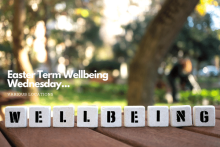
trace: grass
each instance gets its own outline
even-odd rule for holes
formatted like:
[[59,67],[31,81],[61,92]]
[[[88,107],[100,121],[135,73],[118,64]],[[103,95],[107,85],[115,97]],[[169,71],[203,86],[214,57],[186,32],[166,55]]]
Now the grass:
[[[61,87],[58,91],[54,88],[48,88],[40,89],[39,93],[51,93],[54,95],[52,96],[40,96],[39,98],[40,100],[38,104],[34,104],[30,102],[27,102],[23,105],[30,106],[34,105],[47,106],[51,106],[52,109],[53,107],[54,106],[75,106],[76,109],[78,107],[76,106],[89,105],[97,105],[99,108],[99,113],[100,111],[101,106],[121,106],[122,108],[127,105],[126,96],[127,86],[125,85],[108,84],[90,83],[85,84],[86,81],[81,80],[81,81],[78,79],[74,81],[70,80],[63,80],[59,79],[59,82],[62,82],[63,85],[70,85],[70,87],[68,88],[63,88]],[[182,105],[182,103],[169,104],[167,103],[157,103],[154,105],[159,106],[165,106]]]
[[[40,101],[39,104],[34,104],[35,105],[47,106],[51,106],[52,109],[54,105],[55,106],[61,105],[64,106],[75,106],[76,109],[78,107],[76,106],[89,105],[97,105],[99,108],[99,113],[100,111],[101,106],[121,106],[123,107],[127,105],[127,103],[125,95],[113,94],[111,92],[107,92],[99,91],[101,92],[87,90],[83,90],[79,87],[75,87],[74,85],[71,85],[70,88],[60,88],[59,90],[53,89],[44,89],[39,92],[40,93],[51,93],[54,95],[52,96],[41,96],[39,97]],[[29,105],[27,106],[33,105],[33,103],[29,102],[26,102],[25,105]]]
[[[99,109],[99,114],[101,106],[121,106],[123,109],[127,104],[126,98],[125,96],[121,96],[103,93],[101,91],[100,93],[94,92],[79,92],[81,93],[75,92],[65,92],[53,91],[54,96],[47,97],[41,96],[40,99],[40,103],[35,105],[47,106],[51,106],[52,109],[54,105],[55,106],[60,106],[58,105],[65,106],[75,106],[76,109],[78,106],[87,105],[97,105]],[[184,105],[181,103],[176,103],[172,104],[164,103],[156,103],[155,106],[169,106]],[[25,105],[29,105],[29,106],[33,105],[32,103],[28,102],[27,101]]]
[[67,92],[63,93],[57,92],[53,92],[54,96],[52,97],[40,97],[40,105],[50,105],[51,107],[59,105],[68,105],[68,106],[72,105],[76,107],[82,105],[96,105],[100,108],[102,106],[111,106],[118,105],[124,107],[126,104],[126,99],[123,97],[119,97],[119,96],[102,93],[90,92],[80,92],[82,93],[74,92]]
[[[51,107],[60,105],[67,106],[75,106],[76,109],[78,107],[76,106],[89,105],[97,105],[99,108],[99,114],[101,106],[121,106],[122,108],[127,105],[126,95],[125,93],[115,92],[114,91],[113,87],[116,87],[116,90],[118,85],[110,84],[112,85],[105,85],[97,86],[97,84],[95,89],[102,87],[105,87],[102,89],[98,90],[98,91],[93,89],[94,87],[87,87],[83,89],[84,88],[78,87],[74,87],[74,85],[71,85],[70,88],[62,88],[58,90],[52,89],[45,89],[40,91],[40,93],[53,93],[53,96],[40,96],[40,103],[36,105],[47,106],[51,106]],[[166,106],[183,105],[180,103],[171,104],[163,103],[157,103],[154,105],[159,106]],[[26,101],[26,105],[34,105],[31,103]],[[102,90],[104,89],[112,89],[110,90]],[[93,82],[92,86],[95,84]]]
[[185,104],[178,102],[180,103],[170,103],[172,104],[164,103],[156,103],[155,106],[168,106],[168,107],[172,106],[185,105]]
[[211,76],[209,77],[198,77],[197,80],[198,83],[214,83],[218,81],[219,81],[219,77],[215,77]]

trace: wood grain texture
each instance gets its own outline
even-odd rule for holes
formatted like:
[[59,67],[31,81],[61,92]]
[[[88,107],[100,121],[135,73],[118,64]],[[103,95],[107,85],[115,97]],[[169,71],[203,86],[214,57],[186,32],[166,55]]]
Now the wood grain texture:
[[[0,124],[0,130],[12,147],[13,146],[20,147],[24,147],[25,146],[16,135],[9,130],[10,129],[5,128],[5,126],[4,122],[1,121]],[[21,133],[20,136],[22,135]]]
[[157,147],[166,146],[168,147],[173,146],[183,147],[186,146],[190,147],[191,146],[216,146],[216,147],[220,145],[220,140],[214,137],[209,136],[189,131],[181,129],[171,127],[157,128],[144,127],[142,128],[124,128],[126,127],[118,128],[102,128],[100,127],[96,129],[95,130],[101,133],[121,141],[129,144],[133,146],[153,146]]
[[216,119],[220,119],[220,110],[218,109],[215,110]]
[[199,133],[202,134],[203,134],[216,137],[220,138],[220,119],[219,121],[220,117],[220,110],[216,109],[215,111],[216,115],[216,123],[215,127],[183,127],[184,130],[186,130]]
[[10,145],[6,139],[0,131],[0,146],[3,147],[10,147]]
[[[131,128],[127,128],[123,127],[119,128],[104,128],[100,127],[100,116],[99,119],[99,127],[95,129],[94,130],[108,136],[134,146],[153,146],[157,147],[164,146],[176,146],[181,147],[188,146],[186,147],[195,146],[219,146],[220,144],[220,140],[215,137],[205,135],[204,133],[202,134],[195,132],[190,130],[172,127],[166,127],[162,128],[156,127],[151,127]],[[218,133],[214,131],[219,129],[220,125],[217,126],[219,127],[213,127],[208,129],[212,129],[214,133]],[[146,124],[147,126],[147,110],[146,113]],[[187,127],[190,128],[197,128],[195,127]]]
[[[214,127],[183,127],[182,129],[190,131],[195,132],[202,134],[203,134],[216,137],[220,138],[220,120],[216,119],[216,126]],[[220,144],[219,145],[220,147]]]
[[220,109],[220,105],[214,107],[217,109]]
[[[15,138],[11,141],[14,142],[15,147],[16,146],[37,147],[37,146],[42,147],[50,147],[48,146],[55,147],[68,147],[89,146],[94,146],[92,147],[100,146],[104,146],[109,147],[113,146],[124,147],[130,146],[126,144],[109,137],[99,133],[87,128],[76,128],[78,127],[70,128],[52,128],[54,127],[46,128],[28,128],[30,127],[24,128],[4,128],[4,123],[0,121],[1,125],[1,129],[8,135],[8,138],[12,139]],[[17,144],[16,140],[20,140],[20,144]]]

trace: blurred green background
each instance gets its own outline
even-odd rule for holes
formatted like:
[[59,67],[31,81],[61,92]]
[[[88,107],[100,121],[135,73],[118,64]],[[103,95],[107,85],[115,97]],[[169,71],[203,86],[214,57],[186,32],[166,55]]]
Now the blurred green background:
[[[141,48],[141,39],[143,42],[145,35],[155,31],[147,29],[156,17],[163,17],[157,13],[163,9],[169,9],[164,6],[165,0],[123,0],[119,1],[99,0],[31,0],[28,1],[20,0],[18,4],[15,0],[2,0],[0,3],[0,92],[9,92],[14,91],[21,92],[52,93],[54,96],[49,96],[29,97],[23,105],[47,105],[51,106],[60,105],[90,105],[107,106],[118,105],[123,107],[129,104],[149,106],[153,104],[158,105],[182,105],[187,104],[192,105],[219,105],[220,101],[220,74],[219,70],[220,44],[220,0],[200,0],[187,17],[185,22],[181,25],[181,29],[174,32],[175,36],[167,47],[167,51],[165,52],[161,61],[157,63],[152,60],[148,63],[155,67],[156,74],[152,74],[152,90],[146,89],[147,96],[140,98],[133,96],[134,101],[130,102],[131,92],[134,88],[131,83],[132,79],[128,78],[130,73],[129,70],[130,64],[134,58],[137,50]],[[16,87],[10,88],[7,82],[7,74],[8,70],[13,70],[13,72],[35,72],[42,69],[45,73],[61,73],[68,71],[78,72],[78,70],[84,70],[89,73],[97,72],[108,73],[108,82],[101,79],[50,79],[53,81],[57,81],[70,86],[69,88],[61,87],[58,91],[54,88],[26,88],[21,89]],[[173,103],[171,92],[172,91],[167,80],[167,76],[172,68],[180,58],[185,58],[190,59],[192,66],[192,71],[190,72],[196,84],[192,91],[186,87],[182,88],[178,79],[175,81],[178,92],[177,97],[179,102]],[[133,71],[136,76],[145,78],[143,73]],[[47,81],[47,79],[41,79],[37,78],[32,80],[39,82]],[[141,99],[152,99],[152,102],[143,103]],[[140,80],[137,85],[144,85],[141,81],[148,81],[146,80]],[[0,95],[0,100],[6,98],[7,96]],[[145,93],[145,86],[142,91],[139,93]],[[148,96],[148,90],[153,93]],[[185,11],[184,8],[179,11]],[[147,47],[146,50],[152,50]],[[159,50],[155,55],[159,54]],[[144,67],[145,63],[141,65]]]

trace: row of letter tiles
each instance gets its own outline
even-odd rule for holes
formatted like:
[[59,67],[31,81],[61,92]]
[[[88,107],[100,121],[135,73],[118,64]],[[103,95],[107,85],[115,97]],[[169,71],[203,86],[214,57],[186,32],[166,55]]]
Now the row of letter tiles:
[[[192,119],[191,110],[191,106],[187,105],[182,106],[170,106],[170,114],[168,106],[148,106],[147,111],[147,121],[149,127],[169,127],[169,113],[170,115],[170,125],[174,127],[192,126],[192,120],[194,126],[215,126],[215,106],[193,106],[193,121]],[[29,127],[51,127],[51,106],[30,106],[29,109]],[[5,108],[5,125],[7,128],[16,127],[27,127],[27,107],[23,106],[9,106]],[[74,114],[75,110],[74,106],[53,106],[53,127],[74,127]],[[124,127],[145,127],[145,106],[124,106]],[[122,127],[122,117],[121,113],[122,111],[121,106],[101,106],[101,127]],[[78,106],[77,127],[98,127],[98,106]]]

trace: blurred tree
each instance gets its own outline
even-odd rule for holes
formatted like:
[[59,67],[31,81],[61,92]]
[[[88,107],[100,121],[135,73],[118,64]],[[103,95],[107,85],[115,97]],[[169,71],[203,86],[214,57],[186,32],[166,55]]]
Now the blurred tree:
[[12,7],[13,2],[11,0],[9,1],[1,1],[0,4],[0,51],[4,52],[5,56],[3,56],[0,60],[1,63],[1,67],[5,70],[12,69],[13,61],[12,54],[12,47],[11,43],[12,39],[11,34],[11,29],[12,15],[13,11],[9,11],[9,10],[13,10],[13,5]]
[[71,4],[67,3],[66,5],[67,5],[66,9],[60,14],[67,17],[72,19],[73,21],[74,29],[72,30],[53,29],[51,32],[51,39],[52,37],[55,41],[56,39],[57,44],[64,44],[65,48],[62,53],[62,56],[65,57],[66,61],[68,61],[67,68],[69,65],[81,69],[82,69],[87,65],[94,59],[92,53],[96,51],[94,50],[102,45],[102,41],[99,35],[99,32],[101,24],[101,15],[100,11],[102,8],[102,4],[100,0],[92,1],[78,1],[78,0],[74,2],[76,3]]
[[[23,32],[24,28],[24,23],[26,15],[25,14],[25,0],[15,0],[14,2],[14,6],[13,25],[12,35],[13,37],[13,50],[14,56],[16,60],[17,64],[17,69],[20,73],[24,71],[26,73],[33,73],[32,65],[30,63],[28,55],[28,50],[24,48],[22,42],[23,42],[24,34]],[[30,93],[37,93],[38,91],[36,87],[30,87],[24,88],[23,86],[23,92]],[[32,95],[30,96],[28,95],[29,98],[31,102],[38,102],[39,100],[37,96]],[[35,82],[35,78],[22,78],[22,82],[26,82],[27,80],[28,79],[30,83],[31,82]]]
[[88,66],[85,67],[85,69],[91,72],[94,72],[96,70],[98,72],[102,70],[111,70],[118,69],[119,71],[120,67],[120,63],[115,61],[110,60],[107,60],[103,61],[95,61],[91,62]]
[[129,74],[128,83],[129,87],[127,97],[128,105],[145,105],[143,106],[153,105],[154,103],[153,97],[155,84],[156,83],[157,73],[158,68],[164,58],[174,39],[178,32],[179,31],[189,15],[194,9],[194,8],[198,2],[198,0],[187,1],[183,0],[166,0],[164,4],[161,9],[156,16],[148,26],[146,31],[138,47],[138,49],[129,67]]
[[[34,58],[36,58],[33,50],[32,49],[33,45],[33,41],[30,46],[26,41],[30,38],[34,41],[36,26],[37,22],[42,21],[44,22],[46,31],[45,36],[45,48],[47,52],[47,62],[50,72],[52,68],[49,53],[48,41],[50,37],[56,40],[56,44],[65,44],[65,50],[61,55],[69,60],[70,64],[77,66],[80,62],[81,65],[85,57],[85,49],[90,46],[90,47],[99,46],[102,42],[99,36],[99,28],[101,23],[100,15],[101,17],[100,9],[102,9],[102,4],[100,0],[92,1],[86,1],[76,0],[72,1],[66,0],[39,0],[21,1],[21,4],[15,3],[15,0],[4,0],[0,2],[0,28],[1,33],[0,36],[0,50],[1,50],[8,54],[12,54],[12,37],[10,37],[10,32],[13,32],[13,50],[16,60],[16,64],[18,68],[18,72],[22,72],[24,71],[29,73],[33,72],[30,62],[31,61],[32,65],[36,65]],[[65,16],[73,22],[73,26],[76,27],[74,31],[70,31],[60,30],[56,28],[53,30],[49,30],[47,26],[48,22],[56,23],[57,19],[57,16]],[[33,88],[22,89],[26,92],[37,92],[37,89]],[[38,102],[38,97],[30,97],[31,101]],[[13,58],[14,57],[10,56],[12,61],[10,65],[13,65]],[[30,82],[34,81],[34,79],[29,79]],[[17,11],[22,13],[15,13],[15,9]],[[78,61],[75,65],[74,61]],[[26,79],[22,79],[23,82]],[[30,59],[28,56],[29,53]],[[62,8],[60,7],[62,4]]]
[[[48,20],[53,19],[55,19],[55,16],[61,12],[56,11],[55,8],[56,5],[62,2],[66,2],[68,0],[29,0],[31,1],[27,1],[26,3],[27,13],[26,11],[27,18],[25,22],[25,25],[28,30],[34,30],[32,29],[36,27],[37,22],[42,21],[44,22],[45,28],[45,42],[44,40],[47,59],[46,57],[46,63],[48,68],[48,72],[52,72],[52,68],[51,59],[49,53],[48,41],[50,33],[47,27]],[[27,36],[34,38],[34,31],[29,33],[28,32]],[[31,19],[34,18],[36,19]]]
[[[211,14],[207,13],[205,15],[201,15],[197,10],[188,17],[187,21],[184,25],[179,34],[176,38],[168,53],[167,53],[164,61],[167,61],[167,63],[174,57],[178,56],[179,52],[182,52],[184,56],[191,57],[189,58],[194,59],[198,62],[197,65],[197,71],[200,67],[200,63],[206,61],[204,62],[209,62],[215,55],[219,55],[220,50],[219,49],[219,43],[218,30],[212,30],[211,26],[213,22],[211,16]],[[122,58],[124,58],[126,62],[129,62],[132,57],[133,57],[137,47],[144,33],[144,32],[152,17],[150,10],[145,15],[145,20],[140,20],[138,19],[124,27],[125,31],[125,35],[117,36],[117,41],[113,48],[115,60],[119,60]],[[162,66],[165,67],[165,64]]]
[[174,43],[171,47],[171,49],[167,55],[168,56],[173,57],[177,57],[180,50],[181,51],[182,51],[184,55],[194,59],[198,62],[196,67],[197,71],[201,68],[200,63],[204,61],[209,61],[214,58],[215,55],[220,55],[219,44],[220,46],[220,40],[219,42],[217,31],[213,31],[211,28],[211,24],[212,22],[210,14],[207,14],[203,16],[201,16],[197,13],[193,13],[189,18],[188,16],[188,22],[186,23],[176,39]]
[[202,16],[204,16],[205,15],[207,10],[206,10],[208,5],[211,5],[218,6],[218,4],[219,0],[200,0],[198,5],[196,7],[196,11]]
[[125,35],[120,36],[116,36],[117,41],[116,44],[113,45],[113,51],[115,60],[116,60],[120,61],[123,57],[125,62],[129,62],[134,55],[136,51],[136,49],[141,39],[144,34],[144,31],[152,18],[152,14],[146,13],[145,15],[145,19],[143,20],[136,19],[138,20],[134,21],[126,26],[122,26],[125,30]]

